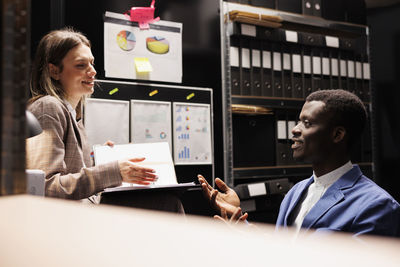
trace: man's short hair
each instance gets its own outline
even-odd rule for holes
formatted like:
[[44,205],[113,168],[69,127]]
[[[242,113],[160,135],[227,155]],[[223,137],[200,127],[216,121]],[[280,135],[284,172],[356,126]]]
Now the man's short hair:
[[364,129],[367,119],[367,111],[362,101],[354,94],[341,89],[337,89],[333,90],[322,90],[311,93],[306,99],[307,102],[316,101],[321,101],[325,103],[324,109],[330,116],[330,121],[332,126],[342,126],[345,128],[348,135],[348,147],[351,148],[360,138]]

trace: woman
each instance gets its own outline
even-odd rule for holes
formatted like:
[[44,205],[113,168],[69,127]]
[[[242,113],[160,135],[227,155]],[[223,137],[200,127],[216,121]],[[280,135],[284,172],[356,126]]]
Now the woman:
[[[66,27],[65,29],[53,31],[42,38],[38,46],[32,71],[31,82],[32,97],[29,101],[28,108],[38,119],[43,129],[43,133],[27,140],[27,169],[42,169],[46,174],[45,191],[45,196],[73,199],[83,199],[91,196],[108,187],[120,186],[122,182],[126,182],[147,185],[158,179],[153,169],[139,166],[133,163],[145,160],[141,158],[117,161],[97,166],[92,166],[89,149],[82,120],[82,108],[85,101],[85,97],[93,93],[95,74],[94,61],[89,40],[82,34]],[[113,142],[107,142],[109,146]]]

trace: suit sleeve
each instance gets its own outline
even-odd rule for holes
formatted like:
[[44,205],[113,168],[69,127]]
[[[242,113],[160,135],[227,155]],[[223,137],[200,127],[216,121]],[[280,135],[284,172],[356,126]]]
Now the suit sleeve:
[[376,200],[369,203],[364,208],[360,207],[360,212],[355,218],[353,224],[353,229],[352,231],[356,237],[357,236],[363,234],[379,235],[383,236],[400,237],[400,209],[399,204],[392,199],[388,198],[383,198]]
[[106,164],[93,167],[84,167],[83,159],[83,155],[79,154],[80,149],[76,149],[76,154],[68,160],[73,162],[74,167],[68,166],[65,161],[66,151],[66,145],[63,140],[66,138],[66,131],[72,129],[66,129],[67,122],[62,111],[51,114],[41,113],[37,117],[44,131],[39,135],[31,138],[27,140],[27,168],[40,169],[46,173],[45,192],[46,196],[73,199],[83,199],[101,191],[105,188],[121,185],[121,178],[117,161]]

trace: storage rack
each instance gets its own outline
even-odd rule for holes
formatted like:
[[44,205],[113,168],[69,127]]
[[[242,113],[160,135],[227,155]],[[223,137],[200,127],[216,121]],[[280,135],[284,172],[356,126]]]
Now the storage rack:
[[[294,162],[291,156],[290,143],[290,129],[295,125],[305,98],[313,91],[340,88],[353,92],[361,98],[370,112],[371,108],[370,69],[368,58],[368,27],[361,25],[327,20],[322,18],[228,2],[220,1],[222,92],[224,163],[224,177],[227,184],[234,187],[242,198],[243,210],[254,211],[258,209],[255,200],[248,205],[248,199],[264,197],[287,192],[293,183],[312,175],[311,165]],[[359,164],[362,170],[371,177],[373,168],[370,126],[365,132],[359,146],[352,157],[353,162]],[[238,105],[250,106],[249,114],[237,113],[231,110]],[[250,109],[262,107],[271,110],[270,114],[258,115]],[[246,123],[253,124],[253,128],[259,130],[249,134]],[[265,139],[261,143],[262,137],[259,131],[264,131]],[[282,138],[282,132],[287,135]]]

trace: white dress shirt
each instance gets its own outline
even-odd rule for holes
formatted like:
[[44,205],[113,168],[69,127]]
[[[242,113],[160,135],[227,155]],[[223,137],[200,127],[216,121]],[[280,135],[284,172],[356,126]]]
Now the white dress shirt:
[[347,163],[340,167],[322,176],[318,177],[313,173],[314,178],[314,182],[310,185],[302,198],[298,204],[294,212],[295,219],[293,225],[296,229],[297,233],[300,229],[304,219],[308,213],[312,208],[320,199],[330,186],[346,173],[352,169],[352,164],[350,160]]

